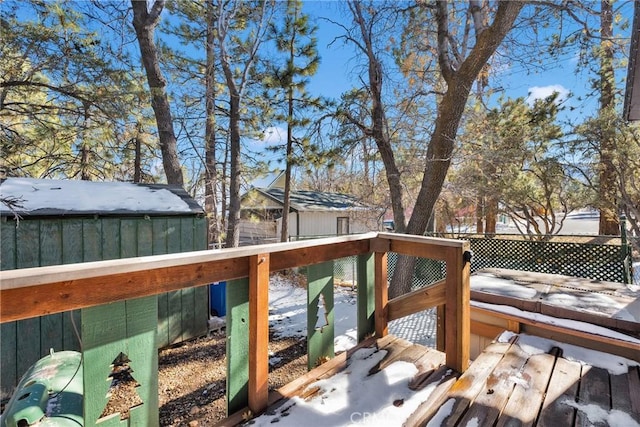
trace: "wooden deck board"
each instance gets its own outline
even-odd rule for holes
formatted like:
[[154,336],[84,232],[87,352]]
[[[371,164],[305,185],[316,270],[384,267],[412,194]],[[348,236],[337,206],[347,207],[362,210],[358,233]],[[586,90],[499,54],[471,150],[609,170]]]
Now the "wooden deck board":
[[628,380],[631,402],[632,412],[636,417],[640,424],[640,368],[636,367],[628,371]]
[[579,381],[581,373],[581,367],[579,363],[566,360],[561,358],[557,358],[555,364],[547,390],[547,394],[544,401],[542,410],[539,417],[538,426],[547,426],[552,427],[573,425],[575,416],[575,412],[573,408],[561,403],[566,400],[575,401],[578,390]]
[[431,375],[425,378],[418,384],[413,384],[409,386],[417,389],[426,387],[433,384],[437,384],[435,389],[428,400],[421,403],[419,407],[412,413],[406,421],[404,425],[411,426],[420,426],[425,424],[439,410],[449,397],[448,394],[451,388],[457,380],[458,374],[445,366],[442,366],[431,373]]
[[450,389],[448,397],[454,399],[452,410],[450,414],[445,420],[445,425],[455,425],[464,414],[470,405],[475,399],[482,389],[493,368],[503,357],[505,352],[509,350],[510,344],[506,343],[496,343],[486,349],[473,363],[469,368]]
[[493,425],[497,420],[504,407],[507,403],[516,383],[523,380],[521,377],[521,372],[528,359],[529,355],[516,345],[511,345],[508,350],[489,375],[484,383],[482,388],[470,406],[468,410],[458,423],[462,425],[468,425],[475,419],[483,425]]
[[[578,402],[580,406],[587,405],[595,405],[608,411],[611,409],[611,400],[609,374],[606,370],[589,366],[585,366],[583,370],[580,387]],[[579,408],[577,409],[575,427],[587,426],[602,427],[608,425],[603,421],[596,421],[590,420],[587,413]]]
[[549,354],[538,354],[530,357],[527,362],[522,373],[522,378],[530,383],[516,383],[512,394],[500,417],[496,427],[511,426],[532,426],[535,422],[542,405],[550,378],[555,362],[555,355]]
[[[517,337],[511,343],[497,342],[488,346],[462,375],[444,366],[444,354],[388,335],[380,339],[370,338],[348,352],[340,355],[270,395],[268,412],[286,406],[293,395],[312,399],[315,391],[311,384],[316,380],[330,377],[348,366],[350,357],[358,348],[375,347],[388,353],[369,373],[375,375],[396,361],[412,362],[419,371],[409,383],[410,390],[420,390],[426,387],[433,389],[427,401],[421,403],[409,417],[400,423],[405,426],[423,426],[437,419],[442,426],[489,425],[494,426],[560,426],[607,425],[605,421],[589,420],[585,411],[588,405],[596,405],[606,413],[614,410],[621,411],[640,424],[640,369],[632,366],[626,374],[614,375],[603,369],[564,359],[560,348],[554,348],[547,354],[528,354],[518,343]],[[243,421],[241,414],[236,414],[218,425],[235,425]],[[282,427],[287,425],[283,418],[278,425]]]
[[[630,388],[630,377],[636,373],[631,370],[623,375],[611,375],[610,379],[611,383],[611,397],[612,409],[621,411],[626,413],[633,414],[632,399]],[[634,420],[640,424],[640,413],[636,412]]]

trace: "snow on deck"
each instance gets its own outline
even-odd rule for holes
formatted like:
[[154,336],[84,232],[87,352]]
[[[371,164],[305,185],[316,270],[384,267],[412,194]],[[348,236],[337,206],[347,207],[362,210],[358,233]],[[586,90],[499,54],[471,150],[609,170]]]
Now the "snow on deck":
[[[594,425],[640,427],[640,414],[637,397],[640,392],[640,373],[637,362],[608,354],[529,335],[506,333],[484,351],[461,376],[443,366],[444,356],[436,357],[437,352],[388,336],[362,346],[348,356],[341,369],[320,367],[306,375],[298,388],[280,394],[286,397],[250,423],[256,426],[352,426],[356,425],[383,426],[426,425],[430,426],[511,425],[533,425],[537,419],[543,425]],[[614,385],[603,391],[603,383]],[[337,371],[331,377],[326,373]]]
[[500,269],[486,269],[471,276],[472,300],[487,303],[511,306],[521,310],[533,313],[539,313],[576,320],[587,321],[600,325],[638,333],[640,329],[640,295],[635,286],[612,282],[607,282],[560,275],[537,273]]

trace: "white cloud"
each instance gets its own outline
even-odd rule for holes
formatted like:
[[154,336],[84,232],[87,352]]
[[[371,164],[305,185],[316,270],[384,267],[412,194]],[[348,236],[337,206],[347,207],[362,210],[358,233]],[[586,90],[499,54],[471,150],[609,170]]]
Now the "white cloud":
[[556,92],[558,93],[558,97],[556,102],[561,102],[565,100],[569,94],[569,90],[561,85],[557,84],[556,85],[540,86],[536,86],[530,87],[528,91],[529,93],[526,99],[527,104],[532,105],[538,99],[542,99],[546,98]]
[[267,128],[266,128],[264,132],[263,137],[259,142],[266,145],[272,145],[282,143],[286,140],[286,129],[282,127],[276,126],[272,126]]

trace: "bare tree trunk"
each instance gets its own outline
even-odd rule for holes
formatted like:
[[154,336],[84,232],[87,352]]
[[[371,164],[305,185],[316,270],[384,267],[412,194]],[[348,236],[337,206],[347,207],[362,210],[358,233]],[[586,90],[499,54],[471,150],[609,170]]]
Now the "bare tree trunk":
[[134,138],[134,142],[135,146],[134,151],[134,176],[133,181],[137,183],[141,182],[141,156],[142,158],[141,151],[142,149],[141,138],[138,131]]
[[484,207],[484,197],[480,196],[477,201],[476,206],[476,231],[479,235],[480,234],[484,233],[484,214],[485,216]]
[[286,158],[285,175],[284,196],[282,216],[281,227],[281,242],[285,242],[288,241],[289,235],[289,218],[290,202],[291,182],[292,166],[293,144],[292,125],[294,101],[293,96],[293,88],[290,87],[288,91],[288,116],[289,122],[287,126],[287,135]]
[[498,208],[498,201],[495,197],[491,196],[486,199],[485,216],[486,225],[485,230],[485,234],[496,234],[496,228]]
[[142,60],[146,73],[148,83],[159,136],[159,142],[162,155],[164,170],[168,184],[183,185],[183,175],[177,152],[177,142],[174,131],[170,106],[166,90],[166,83],[159,66],[159,60],[157,48],[154,41],[154,32],[165,4],[165,0],[155,0],[149,12],[146,0],[131,0],[133,11],[133,25],[136,32]]
[[[481,27],[483,20],[477,19],[476,30],[476,44],[463,62],[456,65],[452,64],[448,48],[449,38],[447,2],[437,2],[436,11],[438,34],[438,60],[443,78],[447,84],[447,88],[439,103],[435,126],[427,151],[426,161],[422,183],[411,218],[406,229],[406,233],[417,235],[424,234],[449,168],[459,125],[469,94],[474,82],[485,65],[510,29],[525,3],[504,1],[499,3],[493,23],[487,27]],[[389,290],[389,298],[396,297],[410,291],[415,261],[404,257],[399,257]]]
[[241,163],[240,152],[241,148],[240,139],[240,130],[239,126],[240,118],[240,95],[229,86],[231,93],[229,114],[230,136],[230,160],[229,209],[226,240],[226,247],[239,247],[240,202],[240,193]]
[[89,111],[89,107],[86,103],[84,106],[84,113],[82,129],[82,133],[83,139],[81,147],[81,155],[80,164],[81,180],[86,181],[91,181],[91,176],[89,171],[90,167],[91,155],[91,150],[87,143],[88,137],[87,132],[88,134]]
[[81,180],[86,181],[91,181],[91,176],[89,172],[90,161],[91,155],[91,151],[87,144],[83,142],[81,149],[81,157],[80,161],[81,175]]
[[390,193],[394,222],[395,231],[399,233],[405,232],[406,221],[403,200],[401,177],[396,161],[387,129],[387,122],[382,99],[383,81],[383,74],[382,65],[376,54],[373,44],[371,29],[367,27],[372,22],[366,22],[363,16],[360,2],[353,1],[348,4],[355,20],[359,27],[364,45],[363,49],[368,61],[368,71],[370,95],[372,103],[371,116],[371,129],[364,129],[366,135],[372,137],[376,143],[384,165]]
[[[617,197],[616,172],[613,163],[613,156],[616,149],[615,135],[616,131],[609,125],[603,128],[600,144],[599,185],[600,214],[599,223],[599,235],[620,235],[619,219],[616,212],[617,208]],[[602,0],[601,5],[601,26],[600,79],[600,117],[611,117],[615,114],[614,105],[615,84],[613,62],[614,53],[613,40],[613,15],[612,4],[610,0]]]
[[216,150],[216,131],[215,102],[216,97],[215,64],[215,16],[212,2],[207,2],[207,9],[206,14],[207,24],[206,47],[206,64],[205,79],[206,89],[205,98],[206,115],[205,132],[205,210],[208,220],[208,245],[219,244],[221,240],[221,232],[219,220],[217,190],[216,192],[218,181],[217,177]]

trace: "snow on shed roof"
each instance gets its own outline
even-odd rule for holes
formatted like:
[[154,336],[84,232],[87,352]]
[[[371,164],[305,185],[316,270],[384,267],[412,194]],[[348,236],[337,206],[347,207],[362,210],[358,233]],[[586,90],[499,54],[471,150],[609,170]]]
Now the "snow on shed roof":
[[[59,180],[24,178],[8,178],[0,181],[0,198],[16,201],[15,211],[22,216],[93,215],[179,215],[203,213],[203,209],[181,187],[157,184],[142,184],[122,182],[97,182],[73,180]],[[14,213],[5,203],[0,203],[0,215],[8,216]]]

